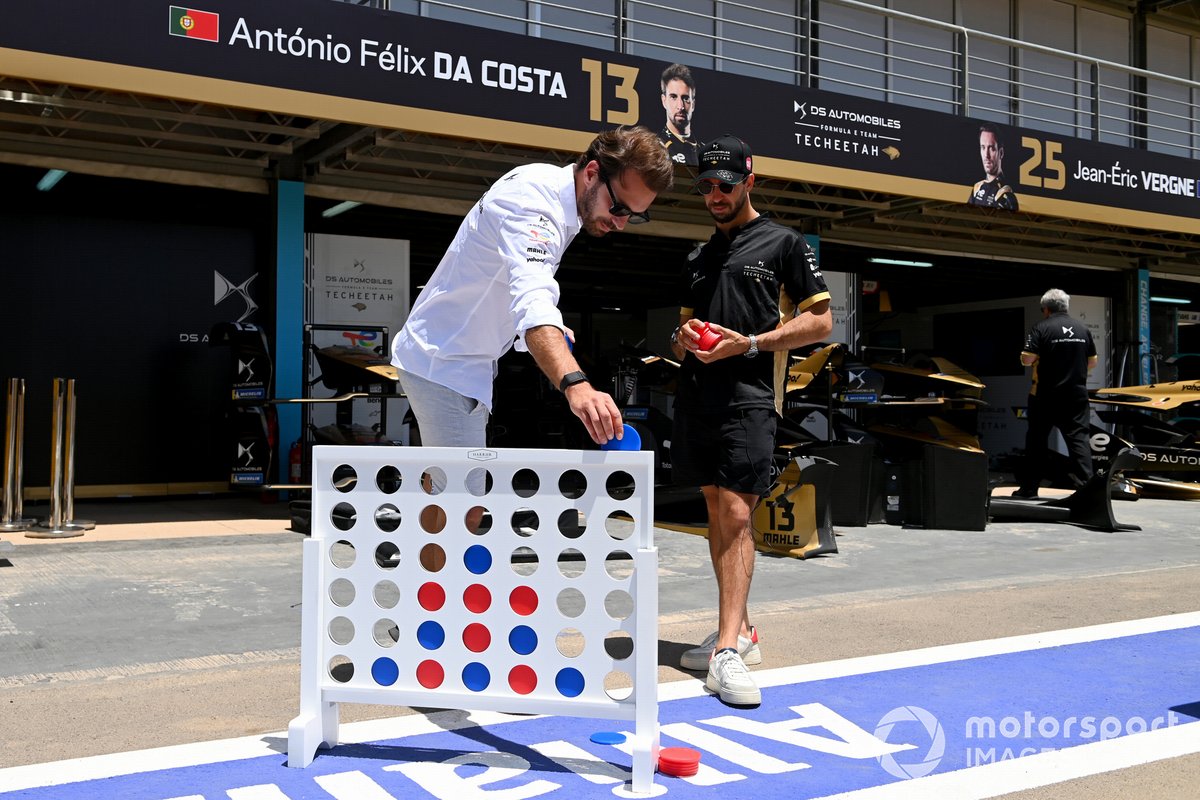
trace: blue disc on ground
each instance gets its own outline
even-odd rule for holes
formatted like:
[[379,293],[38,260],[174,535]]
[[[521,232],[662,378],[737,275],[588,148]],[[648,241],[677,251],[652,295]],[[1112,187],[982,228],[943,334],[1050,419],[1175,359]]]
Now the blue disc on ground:
[[389,686],[394,684],[398,678],[399,671],[396,663],[390,658],[383,657],[378,659],[373,663],[371,671],[372,676],[377,683],[383,686]]
[[464,686],[472,691],[479,692],[485,690],[490,683],[490,673],[486,666],[478,662],[471,662],[464,667],[462,675]]
[[590,741],[597,744],[614,745],[623,744],[626,740],[626,736],[618,732],[595,732],[590,737]]
[[639,433],[629,424],[623,424],[623,438],[620,439],[614,438],[601,445],[601,450],[632,451],[640,450],[641,446],[641,438]]
[[530,626],[520,625],[513,628],[509,635],[509,642],[510,646],[515,653],[522,655],[529,655],[537,648],[538,640],[537,634]]
[[426,621],[419,626],[417,632],[418,642],[424,647],[429,650],[435,650],[441,647],[445,640],[445,632],[441,625],[432,621]]
[[481,545],[474,545],[466,549],[464,556],[464,563],[467,569],[472,573],[478,575],[485,574],[490,568],[492,564],[492,557],[489,550],[485,547]]
[[555,686],[562,695],[566,697],[575,697],[581,694],[584,688],[585,683],[582,675],[577,669],[571,668],[565,668],[558,672],[555,679]]

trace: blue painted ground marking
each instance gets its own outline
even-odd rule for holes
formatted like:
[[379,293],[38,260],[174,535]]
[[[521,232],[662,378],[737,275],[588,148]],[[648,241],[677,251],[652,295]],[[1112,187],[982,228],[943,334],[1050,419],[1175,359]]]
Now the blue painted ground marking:
[[[685,779],[656,775],[656,789],[673,797],[725,797],[730,792],[762,798],[808,798],[950,778],[954,772],[992,770],[1017,760],[1039,764],[1038,753],[1093,746],[1122,747],[1149,741],[1147,731],[1191,733],[1200,752],[1200,726],[1190,727],[1200,713],[1200,691],[1194,668],[1200,661],[1200,627],[1184,627],[1105,639],[799,681],[824,665],[755,672],[763,678],[763,705],[754,709],[732,709],[708,695],[663,699],[659,712],[663,746],[691,747],[702,752],[701,772]],[[562,717],[519,717],[451,730],[436,728],[418,716],[388,721],[411,735],[322,750],[308,769],[289,769],[282,753],[48,786],[83,761],[0,771],[0,797],[9,800],[232,798],[239,800],[377,800],[430,797],[448,800],[495,797],[610,797],[623,792],[630,761],[622,747],[590,742],[596,721]],[[445,712],[431,717],[446,729],[464,723],[465,713]],[[660,686],[663,697],[697,691],[696,682]],[[966,645],[912,653],[955,652]],[[51,777],[39,784],[29,782],[40,773]],[[287,741],[281,735],[272,743],[282,749]]]

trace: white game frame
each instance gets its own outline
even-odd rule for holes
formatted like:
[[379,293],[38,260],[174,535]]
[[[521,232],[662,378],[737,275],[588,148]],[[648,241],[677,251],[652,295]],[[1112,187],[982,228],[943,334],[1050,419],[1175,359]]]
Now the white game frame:
[[[659,746],[657,702],[657,552],[653,539],[653,452],[615,451],[320,446],[313,448],[311,536],[303,548],[300,714],[288,726],[288,766],[307,767],[319,746],[334,747],[339,741],[338,703],[347,702],[573,716],[632,721],[632,792],[651,793]],[[486,508],[485,531],[468,530],[468,510]],[[440,546],[446,564],[434,573],[423,565],[438,563],[422,548]],[[436,513],[431,505],[444,511],[444,527],[437,531]],[[481,469],[492,479],[484,495]]]

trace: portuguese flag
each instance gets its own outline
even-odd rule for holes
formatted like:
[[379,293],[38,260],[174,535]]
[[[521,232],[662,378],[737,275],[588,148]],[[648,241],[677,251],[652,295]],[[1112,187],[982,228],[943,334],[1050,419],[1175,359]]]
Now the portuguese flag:
[[173,35],[215,42],[219,41],[219,14],[182,7],[170,6],[170,18],[169,33]]

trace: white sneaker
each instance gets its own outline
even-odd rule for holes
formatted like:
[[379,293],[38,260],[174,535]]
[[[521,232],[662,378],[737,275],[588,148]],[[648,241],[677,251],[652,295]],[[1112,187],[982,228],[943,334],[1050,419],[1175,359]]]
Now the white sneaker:
[[715,653],[710,662],[706,682],[707,688],[717,694],[723,702],[732,705],[759,705],[761,701],[761,692],[752,679],[748,670],[740,655],[730,648],[726,648]]
[[[707,669],[717,642],[718,632],[714,632],[704,640],[700,646],[685,651],[681,658],[680,664],[682,668],[692,670],[700,670]],[[749,638],[738,635],[738,651],[745,665],[757,665],[762,663],[762,657],[756,628],[752,626]]]

